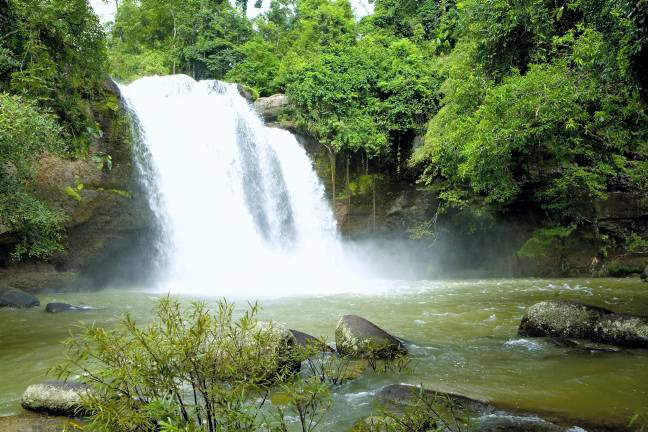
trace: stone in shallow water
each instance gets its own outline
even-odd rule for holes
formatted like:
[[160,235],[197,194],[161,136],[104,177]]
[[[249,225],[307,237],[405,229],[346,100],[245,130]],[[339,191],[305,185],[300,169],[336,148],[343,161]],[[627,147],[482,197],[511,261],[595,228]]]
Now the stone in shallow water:
[[39,301],[36,297],[21,290],[13,288],[8,288],[0,290],[0,308],[4,307],[21,308],[27,308],[36,307],[40,305]]
[[503,414],[492,414],[479,417],[473,420],[475,424],[473,430],[479,432],[504,432],[521,431],[528,432],[560,432],[566,430],[561,427],[535,416],[522,416]]
[[70,430],[70,428],[65,429],[71,421],[77,424],[82,422],[65,417],[58,417],[29,412],[18,415],[6,416],[0,416],[0,431],[5,432],[61,432],[65,430]]
[[[414,406],[418,401],[426,401],[426,405],[436,407],[439,414],[445,421],[454,421],[449,417],[456,416],[455,420],[467,423],[466,431],[479,432],[587,432],[583,429],[573,425],[574,421],[554,416],[547,416],[539,417],[536,413],[499,406],[495,403],[469,398],[461,395],[427,389],[418,386],[406,384],[391,384],[383,387],[377,391],[375,396],[379,405],[398,413],[406,407]],[[609,430],[608,426],[592,427],[587,423],[588,430],[593,431]],[[612,427],[616,430],[623,430],[623,428]],[[584,423],[578,420],[574,423]]]
[[59,381],[45,381],[45,382],[31,385],[27,388],[22,397],[21,404],[27,410],[55,415],[61,415],[73,417],[80,414],[82,410],[82,398],[93,390],[85,384]]
[[76,306],[65,303],[53,302],[47,304],[45,311],[48,313],[74,312],[81,312],[97,310],[96,308],[81,306]]
[[648,318],[615,313],[606,309],[576,302],[562,301],[544,301],[531,306],[522,320],[518,330],[518,335],[532,337],[547,336],[559,338],[565,338],[586,339],[607,344],[638,348],[648,348]]
[[408,353],[402,341],[371,322],[361,317],[354,315],[345,315],[339,321],[336,328],[335,337],[337,351],[342,355],[357,358],[362,358],[372,356],[385,359],[394,358]]
[[302,332],[298,330],[290,329],[290,333],[291,332],[295,338],[296,344],[303,347],[311,346],[320,347],[321,351],[328,352],[333,352],[334,350],[329,346],[321,339],[311,335],[307,333]]

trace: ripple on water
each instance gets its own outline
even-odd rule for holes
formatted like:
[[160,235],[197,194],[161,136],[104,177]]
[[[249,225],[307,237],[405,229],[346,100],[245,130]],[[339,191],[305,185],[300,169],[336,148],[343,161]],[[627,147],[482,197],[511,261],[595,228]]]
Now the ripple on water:
[[539,343],[525,338],[521,338],[519,339],[515,339],[504,342],[504,347],[509,348],[514,348],[521,347],[525,348],[529,351],[540,351],[545,348]]

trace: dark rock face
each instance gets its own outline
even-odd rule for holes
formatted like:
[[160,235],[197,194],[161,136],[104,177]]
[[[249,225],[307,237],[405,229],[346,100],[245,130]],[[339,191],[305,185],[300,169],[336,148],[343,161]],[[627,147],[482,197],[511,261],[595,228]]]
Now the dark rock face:
[[4,307],[21,308],[27,308],[36,307],[40,305],[39,301],[36,297],[21,290],[13,288],[9,288],[0,290],[0,308]]
[[32,385],[27,388],[22,397],[21,404],[27,410],[55,415],[61,415],[73,417],[82,414],[82,398],[92,391],[90,387],[81,383],[74,383],[59,381],[48,381],[41,383]]
[[[67,215],[64,244],[66,252],[53,257],[48,264],[12,264],[5,255],[0,255],[0,286],[20,288],[30,292],[54,290],[61,291],[98,288],[119,278],[141,280],[150,274],[145,268],[153,261],[154,249],[151,245],[156,234],[156,228],[145,190],[140,183],[133,156],[134,145],[127,111],[123,108],[112,110],[98,110],[93,112],[95,120],[100,124],[103,135],[90,144],[88,156],[72,160],[49,154],[43,155],[35,165],[34,192],[51,208]],[[104,85],[106,98],[118,105],[120,99],[119,88],[109,79]],[[0,227],[0,242],[18,241]],[[10,250],[11,244],[0,250]]]
[[241,84],[236,84],[236,87],[239,94],[250,103],[254,102],[255,98],[253,93],[248,87]]
[[54,303],[47,303],[45,311],[48,313],[74,312],[92,311],[97,309],[95,308],[89,307],[75,306],[70,304],[64,303],[52,302]]
[[618,314],[606,309],[574,302],[562,301],[544,301],[531,306],[522,320],[518,331],[518,335],[531,337],[548,336],[558,338],[567,338],[586,339],[607,344],[639,348],[648,348],[648,318]]
[[337,351],[342,355],[357,358],[365,358],[369,356],[380,358],[393,358],[407,353],[407,350],[400,340],[369,321],[356,315],[345,315],[339,321],[336,328],[335,337]]

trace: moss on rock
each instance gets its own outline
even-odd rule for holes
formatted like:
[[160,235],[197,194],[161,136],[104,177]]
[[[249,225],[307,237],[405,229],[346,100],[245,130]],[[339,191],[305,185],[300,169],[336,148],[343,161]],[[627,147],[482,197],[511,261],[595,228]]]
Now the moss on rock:
[[596,342],[629,347],[648,348],[648,318],[615,313],[607,309],[575,302],[561,301],[544,301],[531,306],[522,320],[518,331],[518,335],[532,337],[547,336],[561,338],[589,339]]

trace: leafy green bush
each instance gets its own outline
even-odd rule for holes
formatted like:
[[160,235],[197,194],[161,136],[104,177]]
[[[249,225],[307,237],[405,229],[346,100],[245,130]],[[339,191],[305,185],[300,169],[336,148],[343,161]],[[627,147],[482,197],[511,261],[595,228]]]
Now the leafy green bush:
[[103,82],[107,77],[105,69],[107,59],[104,35],[99,20],[86,0],[8,0],[3,2],[0,23],[0,90],[31,97],[42,107],[49,109],[58,119],[66,136],[65,147],[73,155],[86,155],[91,140],[98,134],[98,127],[91,113],[91,101],[101,96]]
[[60,138],[61,128],[57,123],[55,117],[38,109],[35,104],[24,98],[0,92],[0,225],[17,236],[18,241],[12,252],[12,258],[19,259],[25,257],[46,258],[62,250],[61,239],[62,225],[65,219],[63,214],[49,209],[47,205],[30,193],[30,187],[33,175],[33,162],[46,151],[56,152],[61,150],[62,142]]
[[[283,329],[274,324],[257,321],[257,306],[253,305],[235,320],[233,306],[223,300],[214,314],[203,303],[194,303],[189,307],[184,307],[174,300],[167,298],[157,303],[155,319],[148,326],[140,326],[127,314],[115,330],[107,330],[91,326],[85,328],[83,333],[68,339],[66,360],[53,371],[65,378],[78,375],[95,389],[84,401],[84,411],[91,413],[88,429],[108,431],[226,431],[287,430],[285,413],[296,412],[305,426],[304,431],[312,431],[328,405],[328,387],[318,380],[303,377],[296,372],[292,343]],[[274,398],[277,406],[273,411],[267,403],[278,389],[279,395]],[[317,418],[310,418],[317,407]]]

